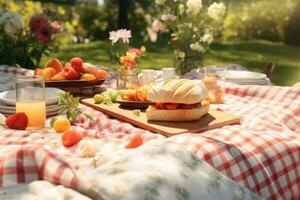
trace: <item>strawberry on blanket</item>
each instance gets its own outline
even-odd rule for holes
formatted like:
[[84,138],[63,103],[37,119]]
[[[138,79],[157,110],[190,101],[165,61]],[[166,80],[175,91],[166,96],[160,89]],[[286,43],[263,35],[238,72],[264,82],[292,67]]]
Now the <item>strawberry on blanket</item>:
[[27,115],[23,112],[18,112],[20,113],[17,113],[13,115],[8,116],[6,120],[6,124],[9,128],[19,130],[25,130],[27,128],[28,124],[28,119]]

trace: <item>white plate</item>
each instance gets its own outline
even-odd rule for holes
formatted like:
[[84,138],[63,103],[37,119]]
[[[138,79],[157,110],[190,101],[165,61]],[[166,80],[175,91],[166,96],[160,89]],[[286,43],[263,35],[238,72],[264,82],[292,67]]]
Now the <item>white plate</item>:
[[7,83],[12,81],[13,77],[14,76],[10,73],[6,73],[0,72],[0,83],[7,84]]
[[[47,111],[46,114],[47,117],[58,115],[60,113],[59,110],[57,111]],[[7,115],[11,115],[15,113],[15,111],[0,111],[0,113],[7,116]]]
[[228,69],[225,73],[225,79],[228,80],[232,79],[233,80],[251,80],[264,79],[266,78],[266,74],[254,72],[246,71],[229,70]]
[[267,78],[265,79],[251,80],[225,80],[229,82],[240,83],[254,83],[252,84],[259,83],[267,83],[271,81]]
[[269,79],[265,79],[267,80],[259,81],[230,81],[226,80],[226,82],[230,82],[242,85],[271,85],[271,83]]
[[[15,111],[16,108],[15,105],[10,105],[4,104],[4,103],[0,101],[0,110],[11,110]],[[57,104],[53,104],[51,105],[46,105],[46,109],[49,110],[58,110],[59,108]]]
[[[56,88],[45,88],[46,100],[46,105],[48,105],[57,104],[58,100],[57,93],[64,93],[64,91]],[[16,100],[16,91],[14,90],[9,90],[0,93],[0,101],[8,105],[15,106]]]

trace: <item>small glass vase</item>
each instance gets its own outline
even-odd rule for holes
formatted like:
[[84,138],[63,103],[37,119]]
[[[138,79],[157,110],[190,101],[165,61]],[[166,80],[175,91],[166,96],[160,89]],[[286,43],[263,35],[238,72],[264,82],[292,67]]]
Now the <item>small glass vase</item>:
[[177,58],[176,61],[175,65],[176,67],[176,71],[181,75],[183,75],[191,71],[191,70],[199,68],[203,66],[203,54],[199,54],[198,52],[190,51],[185,51],[185,57],[181,59]]
[[136,84],[137,80],[137,77],[135,68],[128,68],[122,67],[122,68],[118,70],[117,75],[117,86],[116,86],[118,90],[123,89],[127,89],[131,86]]

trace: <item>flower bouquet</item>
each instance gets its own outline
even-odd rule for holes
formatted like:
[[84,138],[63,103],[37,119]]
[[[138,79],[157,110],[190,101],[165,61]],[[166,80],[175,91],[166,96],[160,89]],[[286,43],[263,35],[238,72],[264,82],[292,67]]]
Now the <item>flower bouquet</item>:
[[209,5],[205,4],[202,0],[156,0],[157,7],[161,12],[160,18],[153,21],[152,26],[153,30],[157,32],[171,32],[171,42],[175,50],[176,66],[177,70],[180,74],[184,74],[195,68],[202,67],[203,57],[211,44],[214,40],[214,34],[215,28],[221,21],[225,13],[225,7],[223,3],[217,3],[215,2]]
[[138,62],[142,57],[146,50],[146,49],[143,45],[140,49],[136,48],[130,48],[129,44],[129,40],[131,37],[131,31],[125,29],[121,29],[119,30],[110,32],[110,36],[109,39],[110,39],[112,43],[112,47],[110,51],[110,56],[114,62],[116,62],[121,65],[120,69],[118,71],[117,85],[117,89],[125,89],[131,86],[131,85],[135,85],[137,81],[136,78],[136,73],[135,69],[137,66]]
[[43,55],[48,55],[52,52],[58,49],[54,42],[57,35],[61,30],[62,28],[59,22],[55,21],[50,22],[44,14],[39,14],[35,15],[30,19],[29,26],[24,26],[21,17],[18,13],[9,12],[5,10],[0,11],[0,64],[5,64],[14,66],[19,65],[25,68],[29,68],[33,69],[39,66],[41,59]]

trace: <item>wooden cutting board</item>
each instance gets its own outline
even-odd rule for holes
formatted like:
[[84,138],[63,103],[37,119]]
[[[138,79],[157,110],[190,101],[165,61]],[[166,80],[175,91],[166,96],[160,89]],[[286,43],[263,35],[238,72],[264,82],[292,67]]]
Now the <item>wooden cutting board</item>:
[[213,129],[222,127],[227,125],[238,124],[240,123],[240,117],[233,114],[221,111],[213,110],[209,110],[209,113],[202,117],[200,120],[188,122],[167,122],[147,121],[146,114],[145,112],[141,112],[141,115],[139,116],[134,115],[132,110],[123,108],[120,108],[120,105],[116,103],[112,105],[98,104],[94,104],[94,99],[82,99],[82,104],[86,105],[116,118],[130,123],[141,128],[148,130],[153,132],[162,134],[168,137],[179,134],[186,133],[192,133],[201,132]]

